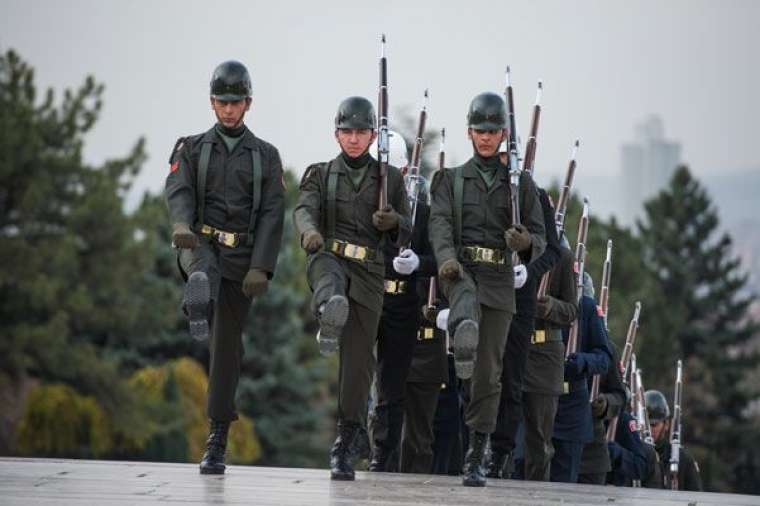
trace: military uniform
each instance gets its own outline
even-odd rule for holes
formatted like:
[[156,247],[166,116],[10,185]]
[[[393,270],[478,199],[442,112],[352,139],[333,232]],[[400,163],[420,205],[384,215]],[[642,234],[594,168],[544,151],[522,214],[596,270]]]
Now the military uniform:
[[554,210],[545,191],[539,187],[539,200],[542,208],[547,242],[546,249],[542,255],[527,267],[528,276],[525,285],[515,291],[517,311],[510,325],[506,348],[503,360],[501,381],[502,385],[496,428],[491,437],[492,460],[489,467],[489,477],[502,478],[504,466],[508,456],[516,447],[516,435],[522,419],[522,391],[529,347],[534,331],[534,323],[536,315],[536,292],[542,276],[558,262],[560,257],[560,247],[554,222]]
[[525,433],[524,466],[518,462],[516,468],[517,476],[536,481],[548,481],[550,476],[549,471],[554,452],[552,442],[553,429],[559,395],[562,393],[564,356],[565,351],[561,329],[570,325],[577,317],[576,286],[573,275],[573,253],[566,248],[560,246],[559,261],[551,271],[549,286],[547,290],[547,301],[538,305],[534,334],[531,338],[523,383],[523,425]]
[[645,447],[650,445],[643,443],[639,437],[635,419],[628,412],[624,411],[618,416],[615,440],[604,444],[608,448],[610,464],[609,483],[618,486],[631,486],[633,481],[643,482],[651,475]]
[[[429,215],[429,206],[420,199],[417,204],[415,223],[412,236],[411,248],[419,257],[419,268],[410,275],[402,275],[395,271],[392,259],[399,254],[399,248],[387,241],[383,249],[385,257],[385,291],[381,317],[377,337],[377,374],[376,379],[377,399],[371,420],[373,447],[373,457],[369,467],[372,472],[398,469],[397,463],[388,462],[389,456],[398,452],[406,408],[412,411],[412,416],[424,416],[431,419],[436,406],[430,407],[428,416],[423,407],[414,405],[414,400],[406,402],[407,381],[419,333],[422,316],[420,310],[422,298],[418,281],[422,277],[429,277],[436,272],[435,262],[428,239],[427,226]],[[409,422],[414,423],[419,421],[412,418]]]
[[618,416],[626,401],[626,394],[619,369],[614,366],[619,360],[610,341],[610,346],[614,355],[613,366],[609,367],[606,374],[600,378],[600,390],[598,402],[603,403],[604,408],[602,412],[593,417],[593,440],[584,446],[582,455],[578,483],[604,485],[607,480],[607,475],[612,469],[612,464],[610,460],[610,452],[606,438],[606,424]]
[[[408,202],[402,177],[398,169],[388,165],[386,184],[388,202],[396,216],[394,228],[382,233],[375,221],[381,180],[378,162],[365,153],[359,159],[352,159],[343,152],[330,162],[312,165],[306,169],[300,187],[299,199],[294,212],[294,222],[307,252],[307,278],[312,291],[312,310],[320,322],[321,333],[337,333],[339,348],[338,407],[338,435],[331,451],[331,479],[354,480],[354,472],[350,462],[352,445],[361,427],[366,425],[368,396],[375,367],[374,349],[383,302],[385,265],[381,248],[384,241],[390,241],[397,249],[409,243],[411,231]],[[369,101],[361,97],[351,97],[341,102],[336,119],[336,129],[373,129],[376,124],[374,109]],[[343,314],[330,321],[328,312],[333,301]],[[318,248],[306,243],[313,237],[319,237]]]
[[[593,440],[593,428],[589,396],[588,380],[595,374],[605,374],[613,360],[601,319],[598,314],[595,299],[583,295],[579,306],[578,352],[570,355],[565,363],[565,372],[564,376],[567,392],[560,396],[554,425],[553,444],[555,451],[551,466],[550,475],[551,481],[573,483],[577,482],[583,445]],[[568,332],[563,332],[566,346]]]
[[[191,334],[200,339],[209,339],[210,359],[207,413],[211,421],[211,429],[201,467],[201,473],[223,473],[228,429],[231,421],[236,419],[235,397],[243,351],[241,336],[253,296],[262,293],[274,272],[282,236],[284,212],[284,196],[282,164],[276,148],[256,136],[241,123],[238,127],[228,128],[219,123],[204,133],[178,140],[170,159],[170,172],[166,181],[165,196],[173,229],[172,239],[180,249],[178,261],[183,277],[188,281],[182,306],[190,320]],[[251,91],[250,76],[241,62],[229,61],[217,66],[211,80],[211,95],[214,100],[233,101],[250,100]],[[256,278],[254,291],[248,282]]]
[[[703,486],[698,465],[696,461],[691,454],[686,448],[681,446],[679,456],[678,483],[678,490],[693,491],[703,491]],[[669,488],[668,481],[671,452],[672,448],[670,443],[666,438],[662,438],[655,444],[655,448],[659,457],[660,470],[662,481],[663,479],[661,488]]]

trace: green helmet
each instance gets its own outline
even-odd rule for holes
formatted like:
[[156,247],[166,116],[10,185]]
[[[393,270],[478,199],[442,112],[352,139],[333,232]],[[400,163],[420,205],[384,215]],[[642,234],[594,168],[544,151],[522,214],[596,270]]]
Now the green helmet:
[[467,117],[468,127],[478,130],[500,130],[506,128],[506,106],[504,101],[500,95],[490,92],[485,92],[478,95],[472,100]]
[[252,90],[251,79],[247,69],[242,63],[234,60],[229,60],[218,65],[213,73],[210,84],[210,96],[218,100],[225,101],[237,101],[242,100],[252,95]]
[[645,402],[648,415],[650,422],[657,422],[666,420],[670,418],[670,411],[668,403],[664,395],[659,390],[649,390],[645,392]]
[[340,103],[335,119],[335,128],[340,129],[374,129],[376,126],[376,117],[374,107],[370,101],[363,97],[353,96],[345,99]]

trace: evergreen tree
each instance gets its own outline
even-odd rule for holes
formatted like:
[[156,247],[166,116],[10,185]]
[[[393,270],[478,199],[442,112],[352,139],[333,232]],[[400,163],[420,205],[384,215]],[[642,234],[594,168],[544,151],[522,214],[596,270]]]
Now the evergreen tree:
[[745,380],[757,363],[757,354],[749,347],[749,341],[760,329],[749,317],[748,308],[755,298],[745,290],[748,277],[740,270],[740,260],[732,254],[730,236],[719,233],[717,212],[705,190],[691,175],[686,166],[677,169],[667,188],[645,204],[645,219],[637,224],[643,248],[643,263],[649,274],[646,279],[652,285],[648,291],[651,300],[644,302],[654,309],[646,313],[646,352],[640,355],[639,363],[646,370],[650,388],[656,387],[672,397],[676,359],[683,358],[685,370],[685,440],[703,464],[705,487],[712,490],[746,490],[752,483],[738,483],[735,477],[747,475],[736,467],[749,459],[747,442],[757,438],[757,427],[753,427],[746,413],[750,402],[760,394],[756,384],[750,384]]

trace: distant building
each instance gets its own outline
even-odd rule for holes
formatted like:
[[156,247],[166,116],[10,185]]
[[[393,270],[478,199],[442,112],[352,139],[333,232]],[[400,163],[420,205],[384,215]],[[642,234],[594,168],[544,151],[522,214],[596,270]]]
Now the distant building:
[[665,140],[664,127],[661,118],[657,116],[652,116],[635,127],[635,142],[623,144],[621,151],[622,175],[620,180],[622,184],[622,208],[619,214],[623,224],[633,224],[636,217],[640,217],[642,213],[642,203],[666,186],[676,168],[680,163],[681,147],[679,143]]

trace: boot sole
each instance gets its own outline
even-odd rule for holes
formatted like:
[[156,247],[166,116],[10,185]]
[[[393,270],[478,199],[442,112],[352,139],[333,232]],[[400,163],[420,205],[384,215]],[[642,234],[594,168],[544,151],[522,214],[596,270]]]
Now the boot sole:
[[454,334],[454,344],[455,366],[457,377],[465,380],[471,378],[473,374],[475,355],[479,339],[479,328],[477,323],[472,320],[465,320],[458,324]]
[[190,275],[185,288],[185,301],[188,314],[189,326],[189,331],[192,338],[199,341],[205,341],[209,339],[210,332],[208,318],[208,308],[210,301],[210,287],[208,278],[206,274],[202,272],[195,272]]
[[355,476],[342,473],[332,473],[331,471],[331,480],[338,481],[355,481]]
[[338,349],[340,335],[348,317],[349,311],[349,303],[345,296],[337,295],[333,295],[325,304],[319,318],[320,326],[320,330],[317,335],[320,354],[324,356],[330,355]]
[[225,474],[225,468],[219,469],[200,468],[200,474],[207,475],[220,475]]
[[487,482],[483,481],[473,481],[463,480],[463,486],[470,487],[485,487]]

